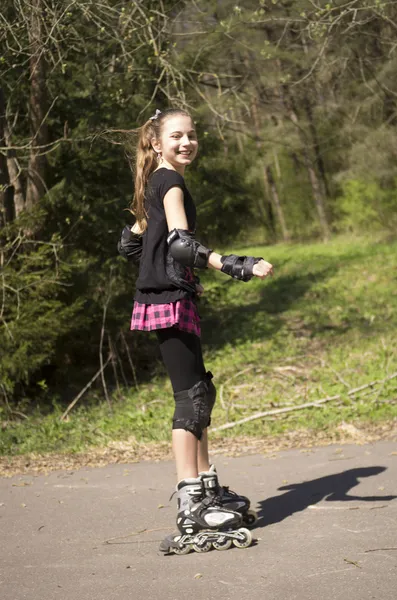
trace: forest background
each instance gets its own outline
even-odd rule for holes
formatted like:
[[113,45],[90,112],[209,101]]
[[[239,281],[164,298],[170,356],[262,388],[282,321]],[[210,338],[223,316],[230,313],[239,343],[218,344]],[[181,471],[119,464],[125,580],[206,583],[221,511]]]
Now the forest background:
[[137,270],[115,253],[121,228],[133,219],[126,210],[134,193],[128,160],[133,144],[132,136],[116,131],[137,129],[155,110],[173,106],[188,108],[194,118],[200,143],[200,157],[187,173],[187,183],[198,206],[199,240],[219,249],[266,245],[260,252],[282,248],[283,257],[312,243],[331,244],[336,236],[364,236],[365,240],[394,240],[397,227],[397,2],[376,0],[306,0],[180,1],[2,0],[0,18],[0,392],[3,432],[38,410],[41,415],[62,410],[89,384],[94,398],[105,398],[109,409],[119,388],[151,381],[161,367],[153,339],[127,334]]

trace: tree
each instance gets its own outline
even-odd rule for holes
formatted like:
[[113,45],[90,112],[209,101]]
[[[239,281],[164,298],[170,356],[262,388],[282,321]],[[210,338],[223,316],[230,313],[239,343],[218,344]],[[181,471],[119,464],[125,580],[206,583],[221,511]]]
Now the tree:
[[[98,352],[104,365],[110,354],[124,360],[120,334],[131,306],[135,272],[116,257],[115,247],[133,191],[124,151],[132,131],[157,109],[180,105],[191,110],[201,142],[201,157],[186,176],[198,206],[200,237],[215,247],[259,227],[263,243],[329,236],[336,229],[349,230],[372,226],[395,228],[396,180],[397,71],[395,53],[396,3],[365,0],[246,0],[239,5],[230,0],[193,2],[160,0],[67,0],[3,0],[0,18],[0,293],[0,342],[6,351],[0,358],[0,372],[9,398],[41,394],[46,387],[53,393],[58,382],[89,380],[98,369]],[[139,349],[139,365],[147,369],[152,350],[149,342]],[[26,315],[35,325],[26,329]]]

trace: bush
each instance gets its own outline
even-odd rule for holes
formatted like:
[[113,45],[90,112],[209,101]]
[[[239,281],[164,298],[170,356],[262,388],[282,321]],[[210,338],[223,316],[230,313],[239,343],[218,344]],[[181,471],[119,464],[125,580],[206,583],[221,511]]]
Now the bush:
[[64,290],[67,289],[81,259],[75,255],[74,266],[63,261],[65,253],[62,240],[54,234],[50,239],[41,241],[28,239],[21,231],[11,227],[7,227],[2,230],[0,240],[0,252],[2,264],[1,278],[2,294],[0,317],[0,379],[1,385],[0,392],[4,395],[12,395],[18,387],[28,384],[33,373],[37,372],[42,366],[48,364],[53,356],[58,338],[78,325],[76,315],[81,310],[82,300],[77,300],[71,304],[64,303]]
[[339,217],[337,225],[339,229],[356,233],[366,231],[376,231],[384,228],[394,230],[397,228],[397,217],[396,213],[397,199],[397,185],[390,188],[383,188],[375,181],[349,180],[343,184],[343,194],[337,201],[337,210]]

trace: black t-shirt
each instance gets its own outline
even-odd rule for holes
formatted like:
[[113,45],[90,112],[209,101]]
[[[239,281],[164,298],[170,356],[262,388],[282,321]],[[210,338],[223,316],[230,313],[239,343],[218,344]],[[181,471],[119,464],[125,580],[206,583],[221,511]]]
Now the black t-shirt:
[[194,231],[196,220],[196,207],[181,175],[175,171],[165,168],[160,168],[150,175],[145,194],[148,226],[143,236],[143,248],[138,278],[136,284],[136,291],[135,298],[138,302],[146,304],[160,304],[172,302],[189,296],[188,292],[179,288],[171,282],[166,273],[166,258],[168,250],[167,240],[168,229],[163,202],[166,194],[171,188],[177,186],[182,189],[184,197],[184,206],[190,231]]

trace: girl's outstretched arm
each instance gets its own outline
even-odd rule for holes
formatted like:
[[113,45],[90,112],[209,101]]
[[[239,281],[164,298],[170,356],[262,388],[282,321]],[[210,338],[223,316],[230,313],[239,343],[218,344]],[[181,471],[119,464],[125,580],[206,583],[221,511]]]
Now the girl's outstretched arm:
[[[205,265],[188,265],[191,266],[208,266],[224,272],[237,279],[242,279],[247,281],[253,276],[263,279],[269,275],[273,275],[273,266],[262,258],[258,259],[251,257],[238,257],[234,255],[224,256],[212,251],[208,251],[208,259]],[[164,198],[164,207],[169,231],[178,230],[183,230],[187,233],[188,227],[187,219],[184,207],[183,190],[179,187],[173,187],[167,193]],[[242,275],[238,276],[241,271]]]
[[[273,265],[261,258],[257,263],[253,265],[252,272],[253,276],[263,279],[270,275],[274,275]],[[209,258],[208,262],[208,266],[218,270],[223,270],[222,256],[218,253],[212,252]]]

